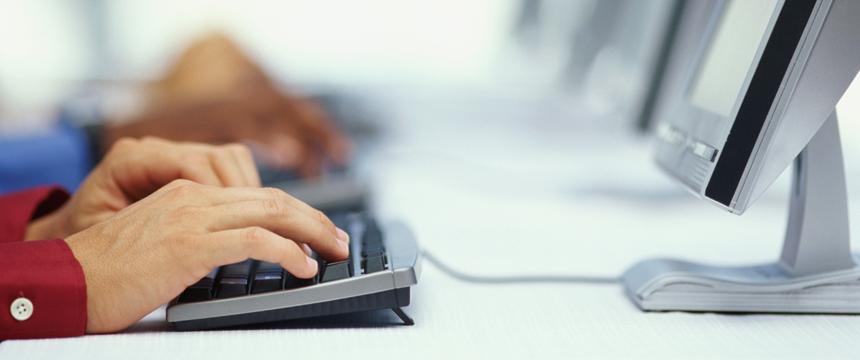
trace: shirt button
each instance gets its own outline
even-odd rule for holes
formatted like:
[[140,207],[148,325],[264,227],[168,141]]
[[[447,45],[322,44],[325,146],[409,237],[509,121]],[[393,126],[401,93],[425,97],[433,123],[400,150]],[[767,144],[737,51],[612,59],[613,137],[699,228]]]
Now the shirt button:
[[23,297],[19,297],[12,302],[10,307],[10,311],[13,318],[19,321],[24,321],[28,319],[32,316],[34,307],[32,302],[28,299]]

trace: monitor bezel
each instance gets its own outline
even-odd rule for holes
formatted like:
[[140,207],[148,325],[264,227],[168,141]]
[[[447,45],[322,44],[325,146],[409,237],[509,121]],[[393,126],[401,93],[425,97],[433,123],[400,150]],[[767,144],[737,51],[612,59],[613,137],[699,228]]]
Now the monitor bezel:
[[779,7],[779,15],[771,21],[767,35],[767,41],[760,44],[754,72],[748,74],[742,94],[736,102],[732,113],[734,118],[714,167],[705,191],[705,196],[728,207],[733,207],[737,196],[765,129],[766,124],[778,102],[784,82],[788,79],[795,56],[802,44],[802,40],[809,22],[815,13],[816,0],[783,0]]

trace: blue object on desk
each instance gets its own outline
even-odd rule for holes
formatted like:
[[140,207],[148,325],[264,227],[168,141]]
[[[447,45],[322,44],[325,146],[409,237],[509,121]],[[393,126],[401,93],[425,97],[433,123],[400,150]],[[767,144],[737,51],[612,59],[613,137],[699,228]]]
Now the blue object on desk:
[[0,136],[0,194],[11,192],[42,185],[60,185],[72,192],[78,188],[92,166],[92,161],[85,133],[81,129],[61,120],[56,127],[46,132],[15,136],[4,135]]

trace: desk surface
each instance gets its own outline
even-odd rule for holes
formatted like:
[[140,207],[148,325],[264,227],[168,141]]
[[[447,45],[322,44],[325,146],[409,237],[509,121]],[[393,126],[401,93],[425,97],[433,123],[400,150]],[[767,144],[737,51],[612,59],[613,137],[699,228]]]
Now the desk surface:
[[[678,256],[712,263],[737,264],[774,260],[778,254],[785,221],[784,183],[779,183],[743,217],[731,216],[684,193],[652,168],[648,143],[640,139],[579,133],[570,129],[501,122],[487,129],[487,121],[439,122],[420,118],[445,117],[432,111],[417,113],[412,109],[406,121],[392,123],[389,139],[360,163],[376,187],[376,207],[381,217],[399,217],[412,225],[424,247],[449,264],[470,273],[493,275],[551,273],[578,275],[617,276],[634,261],[653,256]],[[417,321],[415,326],[370,326],[346,329],[330,322],[304,322],[277,328],[177,333],[165,328],[163,308],[155,312],[125,333],[77,338],[3,342],[0,346],[0,359],[73,358],[236,358],[250,354],[268,354],[291,358],[347,358],[363,352],[369,356],[435,358],[446,353],[479,358],[615,357],[622,358],[856,358],[860,351],[860,319],[853,316],[735,315],[674,313],[642,313],[629,302],[619,285],[556,284],[480,285],[456,281],[426,262],[420,283],[414,290],[412,305],[405,310]],[[389,320],[384,312],[366,315],[379,323]]]

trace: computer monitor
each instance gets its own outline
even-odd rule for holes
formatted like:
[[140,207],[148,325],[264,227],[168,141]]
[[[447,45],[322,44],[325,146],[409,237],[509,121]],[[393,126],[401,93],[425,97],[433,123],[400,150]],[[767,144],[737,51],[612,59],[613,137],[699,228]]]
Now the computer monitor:
[[685,0],[675,0],[668,16],[659,46],[657,47],[655,57],[648,75],[647,84],[641,101],[636,119],[637,130],[641,132],[649,132],[652,128],[659,103],[660,97],[664,95],[671,79],[671,62],[676,49],[681,43],[680,33],[683,27],[695,14],[694,10],[707,2],[697,2],[689,3]]
[[579,2],[584,5],[574,9],[579,13],[571,29],[566,49],[566,58],[562,66],[559,85],[579,100],[578,110],[589,109],[588,114],[604,120],[627,122],[636,130],[642,132],[649,130],[651,115],[658,91],[662,84],[665,59],[671,48],[682,10],[687,3],[683,0],[594,0]]
[[652,77],[649,83],[637,121],[638,130],[649,134],[655,132],[660,119],[665,118],[677,99],[683,98],[686,77],[695,63],[697,53],[704,39],[714,12],[719,9],[718,4],[712,1],[694,1],[678,0],[665,32],[665,39],[661,45],[658,57],[653,66]]
[[714,2],[717,7],[683,89],[659,127],[656,159],[659,166],[687,189],[719,207],[741,215],[791,163],[795,163],[788,227],[780,261],[768,264],[729,268],[668,259],[646,260],[634,266],[623,275],[627,291],[636,304],[646,310],[768,312],[860,313],[860,272],[850,251],[845,180],[835,107],[860,67],[860,0],[731,0]]

